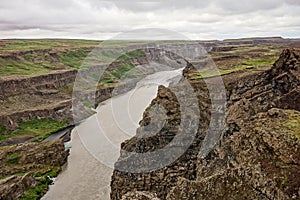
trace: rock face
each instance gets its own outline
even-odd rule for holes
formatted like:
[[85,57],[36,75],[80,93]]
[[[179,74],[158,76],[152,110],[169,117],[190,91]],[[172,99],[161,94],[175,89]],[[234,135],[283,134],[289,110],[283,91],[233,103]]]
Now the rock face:
[[251,117],[244,124],[239,131],[224,140],[222,144],[212,152],[207,158],[198,160],[197,177],[196,181],[192,181],[185,179],[180,179],[177,184],[168,195],[166,199],[198,199],[271,199],[299,199],[299,171],[300,167],[299,163],[300,157],[299,141],[287,125],[290,122],[299,119],[300,113],[296,111],[284,110],[274,108],[265,113],[259,113]]
[[[170,89],[161,87],[159,89],[158,95],[146,112],[135,137],[123,143],[120,159],[116,164],[116,169],[113,174],[111,186],[112,190],[110,197],[114,200],[125,198],[128,194],[135,194],[141,191],[147,191],[161,199],[299,199],[300,195],[300,141],[299,134],[300,114],[299,110],[300,64],[299,51],[288,49],[283,51],[280,57],[270,70],[238,77],[234,74],[224,77],[228,101],[226,115],[227,128],[222,132],[222,138],[219,144],[204,158],[198,157],[200,147],[205,136],[210,117],[210,102],[203,81],[190,81],[198,97],[201,116],[199,120],[201,125],[191,146],[184,152],[182,156],[171,164],[161,169],[147,173],[131,173],[117,170],[121,164],[129,169],[144,162],[133,162],[129,152],[151,152],[166,146],[172,140],[179,130],[180,116],[180,105],[172,92],[176,87],[183,89],[179,86],[171,86]],[[145,138],[139,137],[150,133],[146,131],[150,122],[153,127],[161,121],[161,115],[151,115],[151,107],[158,104],[162,105],[167,111],[166,122],[161,130],[155,135]],[[144,197],[134,197],[139,200]]]
[[23,176],[12,176],[2,180],[0,180],[0,194],[1,199],[5,199],[9,200],[18,199],[24,195],[25,191],[36,186],[37,185],[37,181],[34,179],[34,175],[33,173],[29,173]]
[[[5,126],[7,131],[18,129],[18,122],[23,121],[27,121],[35,118],[42,119],[66,120],[70,125],[74,123],[73,114],[73,99],[75,102],[77,98],[84,101],[86,100],[97,105],[101,102],[111,97],[113,89],[118,85],[120,92],[125,92],[135,86],[135,83],[146,74],[150,74],[160,70],[162,68],[148,67],[137,67],[142,66],[147,66],[151,61],[162,64],[174,62],[174,68],[180,68],[184,66],[180,64],[180,60],[177,55],[149,48],[144,53],[146,54],[139,57],[127,60],[127,64],[133,65],[139,69],[135,73],[136,77],[127,77],[133,80],[116,83],[102,87],[89,88],[85,90],[79,87],[78,91],[73,91],[74,82],[78,80],[78,76],[83,76],[86,82],[90,82],[96,75],[96,79],[95,85],[99,81],[97,75],[102,73],[104,66],[92,66],[87,69],[80,70],[80,74],[75,70],[68,69],[54,71],[49,74],[31,77],[21,76],[0,76],[0,125]],[[76,109],[84,113],[75,113],[81,116],[77,118],[85,118],[92,114],[91,110],[82,103],[79,103],[80,108]],[[104,73],[108,73],[121,67],[121,62],[115,61],[110,64]],[[90,85],[85,82],[82,82],[81,85]],[[74,93],[81,93],[76,97]],[[16,56],[12,53],[7,56]],[[75,123],[79,122],[75,118]],[[0,55],[5,59],[6,56]]]
[[[89,100],[95,97],[95,104],[99,103],[109,98],[112,94],[116,83],[111,86],[99,87],[95,88],[96,91],[85,90],[77,96],[72,96],[73,85],[79,73],[75,70],[59,70],[50,74],[31,77],[19,77],[15,76],[5,77],[0,77],[0,125],[6,128],[4,134],[18,128],[18,122],[31,120],[36,118],[41,119],[52,119],[64,121],[67,120],[70,124],[74,123],[73,119],[84,119],[92,114],[91,109],[81,103],[75,104],[81,106],[76,110],[79,110],[79,118],[73,117],[74,111],[73,101],[84,100]],[[53,143],[26,143],[10,146],[6,146],[0,147],[0,199],[19,199],[29,189],[34,187],[42,182],[41,177],[35,177],[37,173],[45,176],[64,164],[67,160],[68,152],[65,151],[63,142],[58,141]],[[134,81],[124,84],[120,83],[118,88],[121,93],[135,86],[136,81],[146,75],[162,70],[164,63],[175,62],[174,67],[180,68],[183,67],[177,55],[167,53],[162,56],[162,52],[154,49],[148,49],[143,56],[128,60],[134,66],[139,69],[141,74],[135,73],[136,77],[129,77]],[[92,74],[97,75],[101,70],[101,66],[95,66],[82,71],[81,75],[88,80]],[[1,144],[8,145],[15,142],[21,143],[32,139],[31,135],[18,138],[10,138]],[[108,66],[108,71],[112,71],[120,68],[120,63],[114,62]],[[136,193],[138,197],[142,196],[148,198],[157,197],[147,193]],[[156,67],[146,67],[152,61],[161,64]],[[129,199],[132,195],[128,194]]]
[[71,122],[72,118],[71,107],[71,100],[68,94],[64,93],[59,89],[75,81],[76,74],[76,70],[70,71],[62,71],[51,74],[33,77],[11,77],[7,78],[3,77],[0,78],[0,88],[1,92],[0,97],[1,106],[0,117],[0,125],[6,126],[7,130],[13,130],[19,127],[18,126],[17,122],[30,120],[34,118],[50,118],[58,120],[67,120]]
[[[69,152],[65,151],[64,144],[60,141],[57,141],[49,143],[27,143],[9,146],[5,146],[1,147],[0,152],[1,157],[0,164],[1,167],[0,172],[0,176],[5,176],[22,172],[28,171],[32,169],[41,169],[47,166],[60,166],[64,164],[67,160],[68,153]],[[10,158],[14,156],[16,158]]]
[[45,173],[52,170],[55,167],[59,167],[63,165],[66,161],[69,153],[64,149],[64,144],[60,141],[49,143],[27,143],[10,146],[0,147],[0,177],[8,177],[0,180],[0,199],[17,199],[24,195],[25,192],[29,189],[35,187],[38,183],[35,178],[35,173]]
[[[131,171],[136,165],[140,171],[148,170],[146,166],[151,166],[155,163],[147,163],[153,159],[147,156],[146,152],[153,152],[158,149],[167,149],[164,153],[159,154],[155,156],[154,162],[158,160],[164,160],[166,161],[175,155],[172,150],[179,150],[182,154],[178,159],[174,158],[174,162],[169,165],[158,170],[145,173],[138,173],[122,172],[115,169],[112,179],[111,187],[112,187],[111,199],[121,199],[128,192],[132,190],[137,191],[147,191],[152,193],[163,199],[167,194],[171,187],[175,186],[179,177],[184,177],[190,180],[196,180],[196,164],[197,158],[200,148],[200,142],[203,138],[203,134],[197,133],[198,126],[195,135],[190,134],[189,129],[194,128],[192,124],[199,124],[199,120],[203,125],[202,129],[206,126],[208,126],[208,122],[204,115],[210,115],[205,111],[205,107],[211,103],[203,101],[199,104],[202,112],[193,109],[198,102],[194,102],[192,97],[185,97],[185,102],[180,102],[187,105],[180,107],[179,99],[186,95],[184,91],[188,91],[187,86],[179,84],[169,89],[162,86],[159,87],[157,97],[151,103],[150,109],[144,113],[143,119],[140,123],[141,127],[137,131],[137,136],[123,143],[120,160],[115,164],[116,168],[120,168]],[[189,141],[190,137],[195,137],[196,139],[191,141],[190,145],[187,145],[187,149],[183,148],[181,150],[180,146]],[[139,158],[131,155],[130,152],[144,153],[146,155]],[[174,137],[179,137],[176,142],[167,147]],[[181,127],[181,123],[190,123],[190,127],[185,129],[188,125]],[[202,96],[208,95],[204,89]],[[199,112],[203,117],[199,119]],[[182,151],[187,151],[183,155]],[[162,115],[165,112],[167,116]],[[164,124],[160,123],[164,120]],[[163,117],[166,117],[165,122]],[[183,112],[185,116],[181,115]]]
[[130,192],[126,194],[122,197],[122,200],[141,200],[139,199],[148,200],[159,200],[161,199],[157,198],[157,195],[149,193],[150,192]]

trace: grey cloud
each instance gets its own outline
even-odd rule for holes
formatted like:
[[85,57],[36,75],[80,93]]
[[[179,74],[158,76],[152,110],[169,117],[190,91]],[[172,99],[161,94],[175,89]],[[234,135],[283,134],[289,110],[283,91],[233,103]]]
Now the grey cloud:
[[[112,1],[107,1],[114,4],[118,7],[124,9],[133,11],[138,12],[150,11],[155,10],[168,10],[190,8],[198,8],[202,9],[207,7],[213,2],[211,1],[195,1],[191,2],[179,0],[160,0],[162,1],[154,0],[146,0],[148,1],[142,0],[110,0]],[[95,2],[100,2],[96,0]]]
[[296,5],[300,5],[300,1],[298,0],[286,0],[285,2],[289,4]]
[[229,0],[221,0],[223,1],[218,0],[220,1],[215,1],[215,4],[219,7],[227,11],[232,12],[243,13],[248,12],[252,12],[260,10],[268,10],[277,8],[283,4],[283,1],[281,0],[271,0],[273,1],[267,0],[241,0],[237,1]]
[[137,0],[116,0],[110,1],[88,0],[15,0],[13,1],[3,1],[0,5],[0,37],[23,37],[21,36],[43,37],[49,33],[48,37],[83,37],[88,38],[112,36],[120,32],[141,28],[164,28],[184,33],[192,39],[215,39],[229,37],[229,35],[242,37],[259,34],[272,35],[295,36],[299,30],[299,26],[300,0],[222,0],[200,1],[165,0],[161,1],[149,0],[145,1]]

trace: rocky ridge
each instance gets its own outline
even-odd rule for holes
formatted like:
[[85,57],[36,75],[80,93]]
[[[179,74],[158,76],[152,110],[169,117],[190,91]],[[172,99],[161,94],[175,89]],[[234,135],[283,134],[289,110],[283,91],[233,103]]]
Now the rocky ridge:
[[[47,180],[42,180],[43,176],[55,169],[60,169],[61,166],[66,163],[69,152],[65,151],[64,144],[60,141],[54,141],[56,142],[44,143],[27,143],[10,146],[1,147],[0,150],[0,199],[6,199],[4,200],[14,199],[18,199],[22,197],[26,192],[28,190],[42,183]],[[46,179],[49,177],[43,177]]]
[[[1,77],[0,84],[1,91],[0,98],[2,114],[0,112],[0,124],[7,127],[6,131],[10,130],[14,130],[18,128],[18,121],[26,121],[35,118],[50,118],[60,120],[72,120],[72,106],[70,90],[77,74],[76,70],[60,70],[49,73],[51,74],[32,77],[20,77],[16,76],[6,77]],[[1,184],[2,193],[5,195],[4,199],[17,198],[24,194],[24,191],[37,185],[37,183],[34,173],[28,173],[24,174],[27,170],[32,171],[40,171],[43,173],[48,170],[47,166],[54,164],[60,166],[65,162],[66,157],[64,149],[62,144],[57,145],[53,145],[48,149],[49,144],[28,143],[12,146],[10,150],[4,147],[2,161]],[[187,155],[183,155],[181,159],[170,168],[161,170],[160,173],[151,173],[152,177],[148,179],[147,175],[143,176],[133,176],[138,180],[136,185],[139,191],[134,192],[130,191],[123,191],[119,193],[124,194],[122,198],[127,199],[135,198],[139,199],[148,198],[159,199],[157,198],[171,194],[173,190],[167,181],[172,181],[172,188],[182,176],[189,180],[197,181],[197,154],[199,150],[199,145],[204,137],[204,134],[197,134],[196,139],[189,150]],[[178,113],[178,101],[168,88],[160,87],[158,98],[152,103],[156,104],[163,101],[162,105],[168,109],[169,113],[168,121],[160,136],[167,134],[164,140],[160,140],[153,137],[141,148],[139,147],[143,140],[138,143],[134,141],[127,145],[123,146],[129,150],[144,152],[153,151],[157,148],[155,143],[159,142],[161,147],[165,146],[176,134],[177,125],[181,122]],[[203,126],[199,127],[204,131],[210,120],[208,120],[210,103],[208,98],[208,94],[203,83],[197,81],[191,83],[197,92],[202,115],[200,119]],[[100,88],[96,93],[96,102],[100,102],[110,97],[114,87]],[[161,54],[156,52],[147,52],[146,57],[159,62],[165,62],[166,60],[160,58]],[[14,52],[6,54],[2,58],[13,58],[22,56],[22,54],[35,53],[35,50],[31,52]],[[143,57],[130,60],[134,65],[147,64],[148,60]],[[147,127],[152,119],[154,122],[150,124],[155,126],[155,122],[152,117],[146,111],[145,118],[146,120],[140,124]],[[37,160],[37,165],[33,163],[23,163],[23,150],[25,155],[29,154],[26,158],[34,158],[31,160]],[[6,158],[14,158],[15,155],[18,162],[12,165],[7,165]],[[297,99],[297,89],[293,92],[285,97],[292,102],[291,97]],[[202,44],[209,50],[212,46],[217,46],[216,42]],[[142,129],[139,132],[142,136],[145,132],[151,134],[150,130]],[[118,68],[118,63],[112,63],[111,69]],[[96,68],[91,68],[91,73],[96,72]],[[282,97],[281,104],[282,106],[286,101]],[[160,186],[162,176],[165,183]],[[216,51],[225,50],[221,48],[215,48]],[[49,150],[49,154],[39,148]],[[128,185],[129,190],[132,184],[129,180]],[[174,60],[173,55],[166,55]],[[235,130],[236,125],[232,125],[232,130]],[[56,57],[53,53],[53,59],[57,61]],[[90,94],[84,94],[88,99]],[[17,192],[13,193],[15,188],[18,188]],[[239,43],[239,41],[234,41],[233,44]],[[58,155],[57,159],[52,155]],[[147,190],[152,192],[140,192]],[[31,147],[32,151],[27,152]],[[127,181],[120,181],[121,184]],[[234,101],[241,97],[236,97]],[[117,180],[115,184],[120,184]],[[148,71],[150,74],[154,71]],[[43,152],[42,155],[37,152]],[[49,162],[43,159],[49,159]],[[8,178],[2,179],[2,178],[8,176]],[[17,149],[24,149],[20,151]],[[41,51],[42,54],[46,53]]]
[[[19,128],[19,122],[35,119],[54,119],[60,121],[68,120],[69,124],[73,124],[73,112],[72,101],[78,100],[72,97],[72,88],[79,71],[73,70],[60,70],[50,74],[31,77],[0,77],[0,90],[1,88],[0,100],[2,108],[0,114],[0,125],[6,127],[5,132],[1,132],[0,134],[8,134]],[[67,160],[68,152],[65,150],[63,142],[59,140],[53,143],[33,143],[29,142],[34,137],[25,135],[18,137],[14,140],[11,138],[5,140],[1,145],[21,143],[16,145],[0,147],[0,184],[1,188],[0,193],[0,199],[20,199],[23,195],[28,195],[32,198],[39,198],[42,196],[33,196],[29,194],[31,190],[38,190],[43,187],[43,191],[37,191],[38,195],[43,195],[47,189],[51,181],[48,176],[58,176],[51,171],[59,172],[57,171]],[[164,56],[158,51],[150,49],[145,56],[138,57],[127,61],[136,67],[140,67],[141,72],[134,81],[124,84],[120,83],[118,86],[119,91],[123,92],[135,86],[135,82],[146,74],[153,73],[161,68],[146,68],[151,60],[160,63],[169,62],[175,55],[168,54]],[[93,95],[97,104],[107,99],[111,96],[116,84],[110,86],[100,87],[95,91],[88,91],[84,90],[78,97],[82,100],[91,100]],[[83,119],[92,114],[91,109],[81,103],[76,105],[82,106],[78,109],[84,113],[79,113]],[[98,73],[102,66],[96,66],[82,71],[82,75],[88,77],[92,74]],[[120,63],[114,62],[106,69],[110,71],[120,68]],[[142,68],[143,65],[147,66]]]
[[[129,195],[134,195],[140,192],[150,192],[154,197],[142,197],[136,199],[221,199],[299,199],[300,194],[299,185],[299,162],[300,158],[299,137],[299,107],[300,65],[299,52],[293,49],[285,49],[271,69],[265,71],[238,75],[234,73],[223,77],[227,93],[228,102],[226,116],[227,129],[223,131],[220,144],[204,158],[198,158],[199,149],[203,140],[210,116],[210,112],[201,112],[201,126],[191,146],[183,155],[170,165],[159,170],[140,174],[119,171],[115,169],[111,185],[112,190],[111,195],[112,200],[124,198]],[[160,87],[156,99],[152,101],[151,106],[159,104],[168,111],[167,119],[163,129],[154,136],[144,139],[137,136],[149,133],[145,131],[139,131],[146,128],[150,121],[159,122],[159,116],[151,115],[146,111],[136,136],[122,144],[122,150],[129,152],[145,152],[154,151],[163,147],[171,141],[176,134],[180,120],[178,109],[178,101],[171,92],[177,87],[171,85],[170,89]],[[204,83],[198,80],[190,81],[196,92],[199,102],[200,111],[207,110],[210,106]],[[124,165],[130,168],[130,165],[139,164],[130,161],[130,154],[121,151],[121,156],[115,166]]]
[[[0,97],[1,108],[0,117],[0,124],[6,127],[6,131],[18,129],[18,122],[23,121],[27,121],[35,118],[44,119],[66,120],[73,125],[72,100],[73,85],[78,74],[78,70],[64,70],[58,70],[54,71],[49,74],[30,77],[22,76],[4,76],[0,77],[0,88],[1,92]],[[115,87],[124,88],[119,90],[123,92],[133,87],[137,81],[146,75],[162,69],[147,68],[147,65],[151,62],[155,62],[163,65],[164,63],[176,60],[180,62],[176,56],[167,52],[162,52],[159,50],[150,49],[145,50],[145,55],[127,60],[126,63],[130,63],[139,70],[135,77],[128,77],[126,80],[94,88],[96,91],[89,91],[84,90],[80,91],[79,99],[85,101],[95,102],[94,107],[111,96]],[[95,74],[99,74],[102,70],[104,66],[93,66],[88,69],[81,70],[80,75],[85,77],[88,82]],[[114,70],[120,68],[121,62],[115,61],[109,65],[103,75],[104,77],[109,72]],[[89,116],[92,112],[81,103],[80,105],[82,110]],[[177,63],[178,67],[181,65]]]

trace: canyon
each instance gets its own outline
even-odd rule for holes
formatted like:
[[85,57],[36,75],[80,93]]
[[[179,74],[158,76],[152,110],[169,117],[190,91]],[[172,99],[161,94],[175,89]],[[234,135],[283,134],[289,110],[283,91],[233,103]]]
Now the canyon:
[[[167,145],[180,133],[180,112],[178,98],[179,94],[173,95],[179,91],[184,94],[185,88],[179,83],[168,88],[160,87],[157,96],[152,102],[150,107],[160,105],[166,109],[167,117],[163,126],[154,136],[148,136],[150,131],[158,129],[149,126],[150,121],[153,126],[160,124],[160,110],[150,116],[149,111],[145,112],[136,136],[126,141],[122,145],[121,155],[116,165],[111,184],[112,190],[110,199],[232,199],[298,199],[300,194],[299,181],[299,97],[300,81],[299,77],[300,68],[299,51],[287,49],[281,53],[279,58],[270,69],[261,72],[235,73],[223,76],[224,83],[227,90],[226,126],[213,150],[201,156],[201,145],[203,145],[211,117],[209,98],[205,89],[205,82],[192,80],[191,83],[198,97],[201,116],[199,121],[200,127],[193,141],[187,150],[170,165],[164,166],[157,170],[143,172],[143,168],[148,165],[151,158],[159,162],[169,158],[173,154],[165,154],[158,158],[146,157],[147,153],[169,148]],[[185,147],[185,140],[181,140],[181,144],[176,143],[178,149]],[[141,169],[141,173],[131,173],[133,167]],[[142,154],[146,156],[138,160],[135,155]],[[186,71],[187,75],[195,70],[191,67]],[[185,132],[187,138],[191,136],[192,132]],[[196,118],[191,116],[190,123]],[[186,101],[191,102],[188,97]]]
[[[207,51],[217,67],[224,84],[226,103],[222,109],[226,109],[225,124],[217,143],[205,151],[202,147],[214,112],[207,80],[218,94],[216,74],[203,71],[208,63],[204,57],[196,58],[189,63],[175,54],[150,48],[129,54],[110,63],[98,85],[94,90],[74,90],[74,83],[79,72],[85,78],[99,73],[104,65],[103,58],[99,65],[80,70],[77,68],[84,63],[84,59],[96,46],[95,42],[83,42],[80,47],[71,45],[73,41],[62,47],[58,44],[50,49],[16,50],[5,49],[8,41],[1,41],[0,46],[5,48],[0,51],[1,60],[17,63],[27,62],[34,63],[33,69],[45,61],[46,68],[31,75],[11,74],[0,75],[0,133],[2,137],[0,150],[1,158],[1,197],[5,199],[15,199],[27,194],[29,190],[50,181],[46,177],[55,170],[55,177],[67,159],[68,153],[65,149],[62,141],[46,143],[33,142],[39,135],[26,130],[17,134],[24,127],[24,123],[34,120],[53,120],[57,122],[64,122],[57,131],[78,123],[94,114],[93,108],[113,96],[128,92],[133,89],[138,81],[150,74],[167,70],[165,66],[170,66],[170,70],[185,67],[180,83],[171,83],[169,87],[159,86],[157,96],[145,111],[139,127],[133,137],[121,144],[120,159],[116,162],[111,183],[111,199],[218,199],[222,198],[229,199],[298,199],[299,195],[299,77],[299,40],[276,38],[254,38],[237,40],[194,42],[191,48],[200,47]],[[163,149],[175,138],[180,130],[182,134],[182,141],[174,144],[183,154],[164,167],[145,173],[132,173],[137,169],[143,172],[149,161],[146,157],[135,161],[135,155]],[[171,150],[162,156],[162,160],[174,157]],[[157,105],[161,106],[168,115],[163,115],[159,109],[154,109]],[[136,72],[123,77],[126,72],[135,68]],[[193,127],[197,128],[192,141],[190,139]],[[186,106],[184,110],[186,119],[182,119],[182,105]],[[162,117],[166,117],[165,124],[160,129]],[[187,125],[180,127],[183,122],[189,124],[197,124],[200,126]],[[74,101],[78,101],[79,108],[74,108]],[[8,187],[19,188],[16,193]],[[192,87],[194,96],[187,93]],[[38,199],[43,195],[45,190],[38,196],[33,197]],[[133,44],[133,50],[140,45]],[[11,73],[6,69],[1,72]],[[118,87],[118,94],[113,93]],[[152,61],[157,64],[149,66]],[[199,110],[193,109],[196,104]],[[117,169],[128,169],[125,172]],[[202,68],[194,68],[198,64]],[[100,80],[97,76],[92,79]],[[81,112],[74,113],[74,109]],[[187,81],[190,85],[183,84]],[[124,68],[125,72],[119,71]]]

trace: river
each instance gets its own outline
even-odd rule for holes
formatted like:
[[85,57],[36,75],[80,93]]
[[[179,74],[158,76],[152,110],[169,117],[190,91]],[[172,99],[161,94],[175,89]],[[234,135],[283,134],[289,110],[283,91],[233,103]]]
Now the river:
[[136,87],[132,90],[122,95],[113,97],[101,103],[96,109],[97,113],[89,118],[73,129],[71,136],[71,146],[70,155],[67,163],[63,170],[55,180],[53,185],[51,185],[49,190],[42,199],[45,200],[92,200],[96,199],[105,200],[110,200],[110,184],[113,171],[113,164],[118,160],[120,149],[120,144],[125,140],[130,138],[135,135],[135,130],[139,127],[138,123],[142,118],[142,114],[151,101],[156,96],[158,85],[163,85],[168,86],[172,79],[174,82],[175,77],[180,78],[182,73],[182,69],[178,69],[171,71],[161,71],[148,76],[137,83]]

